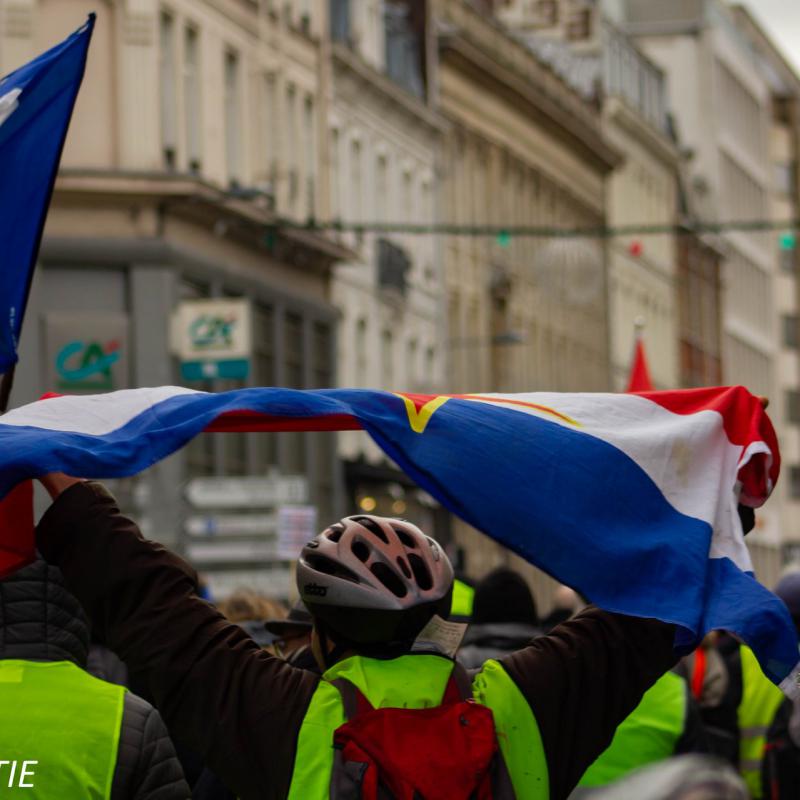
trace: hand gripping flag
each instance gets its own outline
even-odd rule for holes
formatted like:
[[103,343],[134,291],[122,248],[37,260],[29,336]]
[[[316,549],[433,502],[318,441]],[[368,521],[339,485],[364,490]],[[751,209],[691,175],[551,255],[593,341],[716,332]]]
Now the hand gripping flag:
[[0,374],[7,372],[17,362],[17,346],[45,219],[73,107],[83,76],[88,47],[94,24],[94,15],[90,15],[88,22],[65,41],[4,78],[0,82]]
[[301,390],[257,388],[210,394],[172,386],[80,397],[55,397],[14,410],[0,418],[0,495],[27,478],[55,470],[93,478],[131,476],[163,458],[203,431],[248,431],[364,429],[405,472],[455,514],[606,609],[676,623],[676,651],[688,652],[708,630],[727,629],[751,645],[766,673],[788,691],[798,657],[797,639],[786,606],[753,578],[736,504],[758,507],[765,502],[779,474],[779,455],[775,433],[758,399],[741,387],[634,394],[549,394],[419,396],[368,390]]

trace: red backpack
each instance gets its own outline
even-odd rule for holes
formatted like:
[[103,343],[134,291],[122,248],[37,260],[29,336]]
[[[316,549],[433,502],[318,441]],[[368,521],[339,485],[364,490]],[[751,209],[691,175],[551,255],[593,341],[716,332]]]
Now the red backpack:
[[334,732],[335,754],[330,796],[333,800],[509,800],[514,797],[510,779],[498,747],[492,711],[472,700],[471,681],[465,669],[456,663],[448,683],[440,706],[421,709],[391,708],[374,709],[357,687],[345,679],[331,681],[341,694],[347,721]]

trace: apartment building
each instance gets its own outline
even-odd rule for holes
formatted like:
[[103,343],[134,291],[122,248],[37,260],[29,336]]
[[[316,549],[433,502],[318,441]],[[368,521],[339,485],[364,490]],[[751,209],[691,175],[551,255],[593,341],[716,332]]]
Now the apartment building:
[[[188,385],[213,390],[249,385],[326,386],[335,382],[337,312],[329,297],[333,263],[351,255],[347,248],[316,232],[279,226],[280,217],[301,221],[326,211],[319,179],[325,95],[323,42],[327,21],[323,3],[252,3],[235,0],[141,0],[99,4],[76,0],[1,1],[0,6],[0,70],[7,72],[76,30],[90,11],[97,11],[96,29],[49,216],[23,335],[13,403],[28,402],[63,379],[63,347],[77,344],[88,354],[113,346],[115,357],[103,376],[104,390],[186,382],[172,348],[169,319],[184,300],[203,298],[248,298],[252,312],[253,344],[248,377],[191,379]],[[309,502],[323,519],[343,511],[343,491],[334,435],[233,436],[199,436],[190,446],[137,479],[116,484],[124,505],[135,510],[149,534],[192,555],[198,530],[218,544],[194,563],[209,574],[216,589],[247,581],[281,593],[288,593],[288,572],[244,535],[235,542],[222,540],[220,513],[187,489],[196,478],[234,479],[264,476],[300,476]],[[241,533],[255,524],[242,518],[247,509],[227,509],[225,527]],[[97,387],[72,385],[69,391],[97,391]]]

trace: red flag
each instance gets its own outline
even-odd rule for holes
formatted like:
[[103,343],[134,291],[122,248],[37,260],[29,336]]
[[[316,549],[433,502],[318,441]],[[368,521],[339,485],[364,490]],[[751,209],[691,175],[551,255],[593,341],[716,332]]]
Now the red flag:
[[3,542],[0,548],[0,578],[17,570],[36,559],[33,505],[33,482],[28,480],[16,486],[0,503],[0,532],[13,530],[13,536],[2,535]]
[[645,354],[644,345],[641,336],[637,336],[633,360],[629,376],[629,380],[626,392],[637,392],[650,391],[654,390],[651,380]]

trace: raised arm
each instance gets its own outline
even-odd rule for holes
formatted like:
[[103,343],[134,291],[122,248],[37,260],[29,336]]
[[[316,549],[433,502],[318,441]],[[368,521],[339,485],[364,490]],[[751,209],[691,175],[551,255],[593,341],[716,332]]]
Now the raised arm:
[[284,797],[288,790],[299,727],[317,683],[317,678],[261,651],[249,637],[196,594],[196,575],[190,566],[162,546],[144,539],[135,524],[121,514],[114,499],[102,485],[56,476],[42,481],[55,499],[37,527],[38,546],[44,557],[61,568],[67,583],[86,610],[98,632],[129,666],[133,678],[159,709],[173,736],[202,754],[210,765],[241,798]]
[[676,662],[673,652],[674,627],[657,621],[624,616],[589,608],[574,618],[558,626],[547,636],[535,639],[528,647],[500,660],[529,703],[538,723],[548,763],[551,797],[555,799],[567,797],[587,768],[610,743],[617,726],[636,707],[645,691]]

